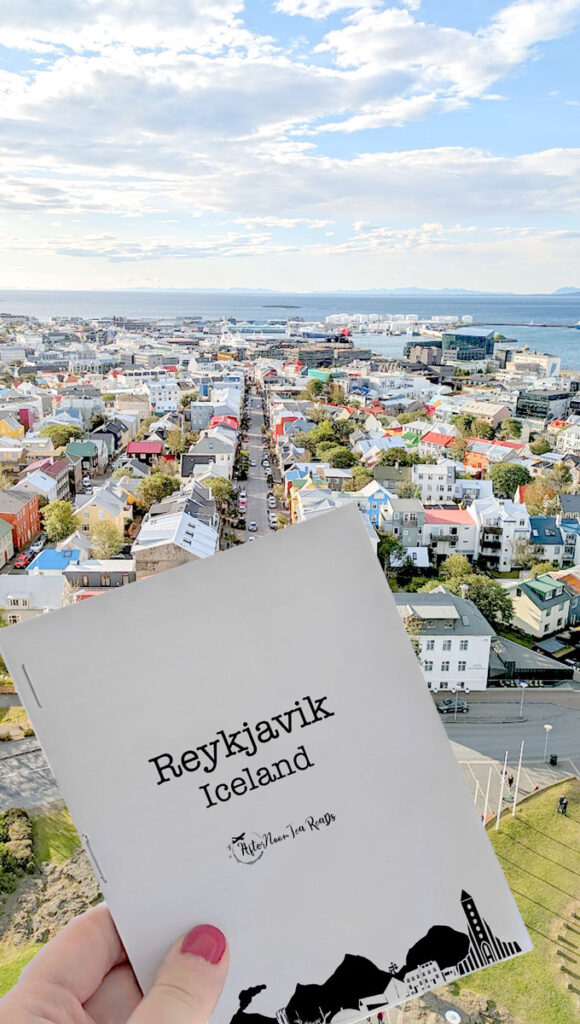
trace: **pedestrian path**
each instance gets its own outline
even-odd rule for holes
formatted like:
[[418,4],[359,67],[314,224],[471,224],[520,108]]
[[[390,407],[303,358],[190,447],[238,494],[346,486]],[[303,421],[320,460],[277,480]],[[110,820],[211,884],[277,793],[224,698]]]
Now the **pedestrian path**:
[[[486,757],[461,745],[451,743],[464,777],[479,812],[488,821],[496,815],[502,794],[502,778],[505,762]],[[520,775],[518,791],[518,801],[536,791],[572,775],[580,775],[577,766],[568,759],[562,759],[556,767],[542,761],[523,761]],[[503,789],[502,809],[513,806],[518,772],[519,751],[509,752]],[[512,779],[511,788],[508,782]]]

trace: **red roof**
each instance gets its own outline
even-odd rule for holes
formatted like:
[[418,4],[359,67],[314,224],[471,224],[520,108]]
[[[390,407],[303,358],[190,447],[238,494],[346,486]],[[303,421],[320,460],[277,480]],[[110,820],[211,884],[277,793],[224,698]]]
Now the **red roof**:
[[221,425],[229,426],[232,429],[237,430],[238,426],[238,421],[236,417],[225,415],[221,415],[217,416],[213,416],[210,421],[209,428]]
[[128,443],[127,450],[127,454],[146,454],[161,455],[163,452],[163,442],[159,441],[134,441]]
[[432,431],[430,431],[421,438],[421,443],[425,442],[445,446],[452,444],[455,439],[453,436]]
[[455,525],[474,525],[474,521],[467,510],[459,509],[455,510],[441,509],[425,509],[425,524],[444,525],[450,524]]
[[497,446],[506,447],[510,448],[516,451],[520,451],[524,448],[524,444],[520,442],[513,441],[507,440],[494,440],[493,444]]

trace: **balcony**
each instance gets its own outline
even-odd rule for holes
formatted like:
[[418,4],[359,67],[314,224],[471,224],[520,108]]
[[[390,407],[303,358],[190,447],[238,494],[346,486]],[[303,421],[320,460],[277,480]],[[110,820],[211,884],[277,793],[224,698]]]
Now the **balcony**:
[[501,535],[503,529],[499,526],[484,526],[482,532],[484,538],[488,534],[493,535],[491,536]]

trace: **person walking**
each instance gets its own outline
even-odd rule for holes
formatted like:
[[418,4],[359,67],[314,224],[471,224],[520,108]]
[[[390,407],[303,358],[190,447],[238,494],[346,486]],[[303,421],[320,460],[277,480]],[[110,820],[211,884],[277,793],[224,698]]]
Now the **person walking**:
[[568,797],[564,796],[562,800],[562,808],[561,812],[563,816],[567,816]]
[[508,781],[508,785],[511,792],[511,790],[514,782],[514,778],[513,774],[510,774],[507,781]]
[[557,813],[563,813],[562,808],[563,802],[565,798],[561,795],[558,800],[557,810],[556,808]]

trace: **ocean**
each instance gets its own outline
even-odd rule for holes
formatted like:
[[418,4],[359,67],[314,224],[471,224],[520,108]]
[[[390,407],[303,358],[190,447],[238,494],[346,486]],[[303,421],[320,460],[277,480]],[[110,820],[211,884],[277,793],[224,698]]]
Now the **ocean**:
[[[286,319],[293,316],[315,321],[323,320],[332,313],[368,313],[417,314],[421,319],[436,315],[473,316],[476,321],[533,348],[561,355],[563,368],[580,369],[580,331],[566,326],[580,321],[580,295],[410,295],[358,295],[351,293],[313,293],[156,291],[19,291],[0,290],[0,313],[25,314],[44,320],[54,316],[75,316],[86,318],[121,316],[132,318],[168,319],[187,316],[215,319],[227,316],[242,320]],[[356,344],[392,356],[400,355],[407,338],[380,336],[356,337]]]

